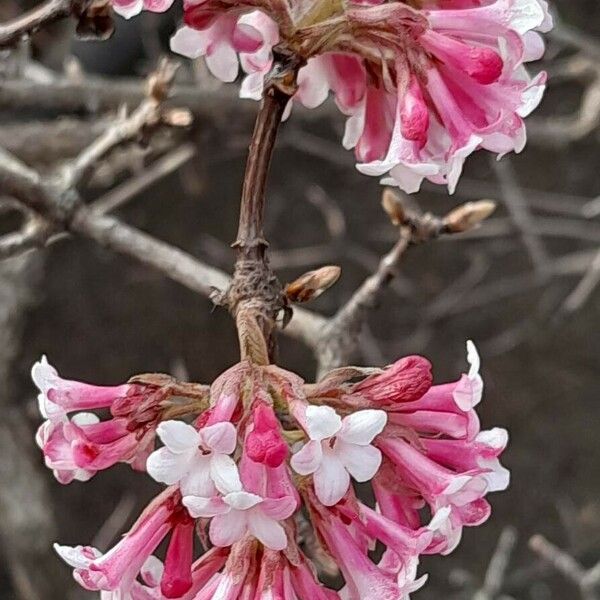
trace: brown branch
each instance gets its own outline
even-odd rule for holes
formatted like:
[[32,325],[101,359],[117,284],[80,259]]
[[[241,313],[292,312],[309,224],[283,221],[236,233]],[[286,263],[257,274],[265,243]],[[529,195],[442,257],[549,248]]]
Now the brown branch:
[[22,38],[35,32],[45,25],[72,15],[79,16],[83,13],[92,0],[48,0],[25,14],[7,23],[0,25],[0,48],[4,48],[14,46]]
[[370,312],[378,303],[384,291],[395,277],[402,257],[409,246],[433,240],[443,235],[464,232],[475,227],[494,210],[494,203],[487,201],[462,205],[442,218],[429,214],[423,214],[406,206],[402,198],[389,190],[384,191],[382,203],[393,224],[399,227],[399,238],[390,251],[381,258],[374,273],[365,279],[351,297],[328,322],[319,336],[316,349],[320,374],[348,363],[358,344],[359,338]]
[[265,92],[256,120],[249,151],[242,191],[237,239],[233,245],[237,254],[232,284],[226,295],[225,302],[236,321],[242,358],[248,358],[260,364],[266,364],[272,360],[275,350],[274,328],[277,315],[285,305],[280,283],[271,268],[267,254],[268,245],[264,235],[265,192],[268,174],[277,135],[285,109],[296,88],[297,65],[292,60],[289,65],[277,64],[273,73],[277,72]]
[[575,558],[565,551],[559,548],[540,535],[535,535],[530,540],[529,545],[531,549],[554,568],[558,572],[564,576],[577,586],[583,600],[598,600],[600,597],[600,563],[589,569],[585,569]]

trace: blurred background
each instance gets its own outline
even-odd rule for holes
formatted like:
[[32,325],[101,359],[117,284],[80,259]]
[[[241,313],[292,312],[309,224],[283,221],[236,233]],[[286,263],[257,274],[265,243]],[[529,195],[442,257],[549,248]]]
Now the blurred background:
[[[497,163],[482,151],[469,159],[456,194],[449,198],[444,189],[427,185],[413,199],[421,208],[442,215],[464,201],[491,197],[500,205],[495,215],[478,231],[410,249],[399,274],[368,322],[355,363],[383,365],[404,354],[422,353],[432,360],[437,381],[449,380],[465,369],[465,339],[474,339],[482,356],[486,391],[480,412],[484,427],[506,426],[512,439],[503,461],[513,474],[509,491],[491,496],[493,515],[487,524],[464,533],[463,542],[451,556],[422,561],[431,581],[415,598],[425,600],[460,598],[535,600],[592,598],[537,556],[527,545],[532,535],[541,534],[589,569],[600,560],[600,133],[600,4],[595,0],[564,0],[554,3],[559,25],[549,37],[544,68],[550,72],[550,87],[543,104],[529,121],[529,142],[524,152]],[[229,316],[206,300],[138,263],[78,238],[64,238],[46,249],[0,262],[0,600],[82,598],[67,569],[53,553],[50,542],[89,543],[103,549],[111,546],[157,489],[146,477],[121,466],[99,474],[86,484],[59,485],[44,468],[32,436],[39,422],[29,366],[45,352],[64,377],[99,383],[118,383],[139,372],[157,371],[207,383],[237,359],[236,337]],[[234,87],[222,87],[198,64],[186,62],[179,71],[180,82],[197,88],[194,125],[183,133],[156,135],[148,145],[122,147],[99,165],[83,190],[89,199],[104,198],[125,221],[223,269],[230,270],[242,174],[256,103],[234,100]],[[179,17],[174,11],[162,16],[145,13],[130,23],[117,18],[116,34],[109,42],[75,42],[70,24],[59,22],[10,55],[0,53],[0,144],[42,172],[75,155],[102,131],[129,90],[142,89],[142,80],[166,49]],[[342,280],[311,307],[331,315],[374,268],[397,235],[380,208],[380,184],[354,170],[353,156],[340,147],[343,119],[330,104],[312,112],[297,109],[283,128],[270,181],[267,230],[276,270],[284,282],[324,263],[340,264]],[[315,359],[301,344],[282,337],[280,364],[314,379]],[[499,542],[508,567],[499,590],[480,591]],[[0,235],[14,229],[20,218],[8,200],[0,198]],[[30,3],[2,0],[0,21],[16,16]]]

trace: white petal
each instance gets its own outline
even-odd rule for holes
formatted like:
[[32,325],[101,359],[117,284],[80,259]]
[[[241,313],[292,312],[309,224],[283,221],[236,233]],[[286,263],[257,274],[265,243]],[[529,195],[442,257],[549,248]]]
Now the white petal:
[[322,449],[321,442],[312,440],[307,443],[297,452],[291,457],[290,463],[295,472],[301,475],[308,475],[314,473],[320,465],[322,458]]
[[88,568],[91,562],[102,555],[100,551],[92,547],[77,546],[73,547],[55,543],[53,547],[62,560],[66,562],[70,566],[74,568]]
[[157,428],[157,434],[168,449],[174,453],[182,453],[192,449],[196,449],[200,443],[200,434],[194,427],[181,421],[169,420],[159,424]]
[[332,451],[328,450],[324,452],[322,463],[313,476],[316,494],[319,500],[326,506],[332,506],[341,500],[346,493],[350,485],[350,478],[348,473],[339,459]]
[[80,412],[82,413],[78,413],[72,417],[71,422],[78,426],[83,426],[96,424],[100,422],[99,418],[96,414],[92,413],[84,412]]
[[262,498],[255,494],[243,491],[235,491],[237,492],[232,492],[224,496],[223,500],[233,509],[241,511],[247,510],[262,502]]
[[234,82],[237,76],[239,67],[237,54],[233,48],[227,42],[217,42],[211,49],[212,51],[206,57],[206,64],[213,75],[224,82]]
[[212,480],[219,491],[223,494],[227,494],[231,492],[241,491],[242,487],[237,466],[233,459],[225,454],[215,454],[210,457],[210,472]]
[[505,428],[496,427],[489,430],[485,430],[478,433],[475,439],[476,442],[484,444],[494,449],[504,450],[508,443],[508,432]]
[[190,27],[183,26],[173,35],[170,41],[170,47],[173,52],[194,59],[204,55],[206,51],[207,38],[207,34],[196,30]]
[[34,383],[41,392],[45,394],[56,385],[56,380],[58,376],[56,369],[49,364],[46,356],[44,354],[40,360],[34,364],[31,370],[31,376]]
[[336,444],[334,451],[352,477],[359,482],[365,482],[371,480],[375,475],[379,469],[382,459],[381,451],[377,448],[371,445],[361,446],[338,441]]
[[215,495],[216,491],[211,475],[210,465],[211,457],[207,456],[203,456],[198,453],[191,459],[188,472],[180,479],[180,488],[183,495],[188,495],[208,497]]
[[227,547],[240,540],[247,530],[247,517],[245,511],[231,510],[229,513],[217,516],[212,519],[209,529],[209,536],[211,541],[215,546],[222,547]]
[[187,454],[176,454],[164,447],[151,453],[147,460],[146,468],[149,475],[157,481],[170,485],[177,483],[189,470],[192,457]]
[[283,528],[278,522],[265,515],[259,508],[252,510],[248,512],[248,528],[251,534],[255,536],[264,546],[276,551],[284,550],[287,545],[287,537]]
[[112,6],[115,12],[124,18],[129,19],[139,14],[143,10],[144,4],[143,0],[136,0],[128,4],[122,3],[113,2]]
[[468,340],[466,344],[467,348],[467,360],[470,366],[469,373],[468,372],[469,378],[479,374],[480,366],[481,363],[479,355],[475,345],[471,340]]
[[237,435],[235,427],[231,422],[226,421],[214,424],[203,428],[200,432],[201,439],[204,446],[214,452],[224,454],[232,454],[236,448],[237,440]]
[[343,420],[342,427],[337,437],[342,440],[351,444],[366,445],[370,444],[373,440],[383,429],[387,422],[387,415],[384,410],[370,409],[358,411],[347,416]]
[[487,469],[488,471],[482,474],[488,484],[487,492],[503,491],[507,489],[510,483],[510,471],[500,463],[499,459],[495,458],[496,459],[481,459],[477,462],[482,469]]
[[319,441],[334,436],[340,429],[343,421],[333,408],[326,406],[319,406],[311,405],[307,407],[305,415],[307,432],[311,440]]
[[224,515],[230,512],[230,507],[219,497],[210,497],[210,498],[194,496],[185,496],[181,499],[183,504],[187,509],[191,516],[195,518],[207,518],[214,517],[218,515]]

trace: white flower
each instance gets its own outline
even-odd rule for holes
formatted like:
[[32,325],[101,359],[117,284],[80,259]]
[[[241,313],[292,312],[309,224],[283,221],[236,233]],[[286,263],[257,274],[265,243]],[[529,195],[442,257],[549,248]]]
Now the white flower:
[[34,364],[31,370],[31,376],[33,381],[40,391],[38,398],[38,402],[39,410],[43,418],[53,421],[59,421],[63,420],[66,414],[65,410],[60,406],[49,399],[49,392],[60,384],[60,378],[55,368],[50,365],[45,355],[43,355],[40,360]]
[[453,398],[459,408],[466,412],[473,408],[481,401],[483,390],[483,381],[479,373],[480,367],[480,357],[474,344],[471,340],[467,340],[467,360],[470,366],[468,374],[464,375],[459,382],[453,392]]
[[291,516],[296,508],[296,500],[291,496],[286,496],[279,498],[265,498],[246,491],[233,491],[221,497],[206,498],[193,496],[184,496],[182,501],[193,518],[212,518],[209,530],[210,539],[215,546],[224,547],[230,546],[241,539],[248,532],[255,537],[268,548],[278,551],[285,549],[287,545],[287,537],[283,526],[278,522]]
[[310,439],[291,459],[291,464],[294,470],[301,475],[313,474],[316,495],[324,505],[331,506],[340,501],[350,487],[350,475],[358,482],[368,482],[378,471],[382,459],[380,450],[370,444],[385,426],[388,418],[384,411],[371,409],[358,411],[342,419],[330,406],[308,406],[305,414],[306,422],[305,427]]
[[241,490],[241,484],[236,464],[229,455],[234,452],[237,440],[236,429],[230,422],[222,422],[197,430],[190,425],[179,421],[172,420],[161,423],[157,429],[157,433],[165,445],[151,454],[147,462],[147,471],[155,480],[170,485],[178,483],[183,495],[210,497],[218,490],[224,493],[233,489]]

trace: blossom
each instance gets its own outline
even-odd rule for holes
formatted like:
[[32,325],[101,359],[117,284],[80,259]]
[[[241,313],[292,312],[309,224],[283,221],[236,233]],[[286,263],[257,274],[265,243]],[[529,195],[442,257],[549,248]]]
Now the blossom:
[[185,26],[174,36],[172,50],[191,57],[206,56],[210,70],[223,81],[233,81],[238,73],[238,57],[246,75],[241,88],[241,96],[260,99],[266,77],[273,64],[273,47],[279,43],[296,53],[306,64],[299,70],[294,100],[312,109],[320,104],[332,93],[340,110],[348,117],[343,143],[346,149],[354,148],[360,172],[383,177],[383,183],[400,186],[406,192],[416,192],[425,178],[454,192],[466,158],[477,149],[486,149],[499,155],[522,150],[527,139],[523,119],[537,107],[545,90],[546,74],[530,77],[523,65],[542,56],[545,47],[538,32],[548,32],[553,24],[545,0],[490,0],[458,3],[436,0],[415,6],[402,2],[349,2],[343,5],[291,2],[289,10],[278,10],[275,3],[259,8],[249,1],[222,5],[212,0],[184,2]]
[[387,418],[385,412],[371,409],[356,412],[341,419],[331,407],[323,406],[307,406],[305,413],[305,427],[310,439],[291,459],[291,465],[296,472],[302,475],[313,474],[314,483],[317,496],[321,502],[327,506],[335,504],[344,496],[350,485],[350,475],[360,482],[367,482],[375,475],[381,463],[381,452],[370,443],[384,428]]
[[134,17],[144,10],[155,12],[165,12],[170,8],[174,0],[112,0],[112,5],[115,12],[121,16],[127,19]]
[[147,463],[147,471],[155,480],[170,485],[178,483],[183,495],[213,496],[217,488],[221,491],[240,485],[236,464],[229,455],[235,450],[237,437],[236,428],[229,422],[220,422],[197,430],[192,426],[179,421],[170,420],[161,423],[157,429],[157,434],[166,446],[150,454]]
[[[160,403],[168,394],[168,388],[156,384],[128,383],[116,386],[98,386],[61,378],[44,356],[32,366],[31,376],[39,390],[38,401],[40,413],[45,418],[36,435],[37,444],[43,451],[46,465],[53,470],[58,481],[66,484],[74,480],[85,481],[91,478],[96,472],[110,467],[119,462],[126,462],[136,469],[144,469],[146,460],[152,449],[157,421],[161,410]],[[112,418],[102,422],[96,414],[87,411],[95,409],[109,409]]]
[[[510,476],[499,460],[509,438],[504,429],[482,430],[475,410],[484,393],[479,356],[472,341],[467,343],[468,371],[450,383],[434,384],[431,364],[423,357],[406,357],[383,369],[347,367],[334,370],[312,385],[275,365],[259,366],[244,360],[222,373],[210,387],[170,382],[162,376],[140,376],[117,388],[101,388],[63,380],[44,361],[33,369],[47,419],[37,434],[47,462],[61,480],[87,479],[97,470],[138,454],[142,443],[150,476],[169,486],[151,502],[125,536],[104,555],[94,548],[57,546],[57,551],[74,570],[74,577],[85,589],[101,591],[101,598],[137,600],[169,598],[234,600],[238,598],[297,600],[404,600],[423,585],[427,576],[417,576],[420,557],[429,554],[449,554],[459,542],[464,527],[482,524],[491,514],[487,494],[507,488]],[[344,574],[345,586],[339,593],[319,583],[308,558],[302,552],[296,518],[302,508],[327,554]],[[374,508],[357,498],[349,478],[369,483],[377,504]],[[192,394],[190,404],[164,402],[171,394]],[[102,421],[87,409],[107,408],[113,418]],[[211,550],[196,558],[196,537]],[[161,544],[166,548],[163,565],[152,556]],[[377,561],[370,553],[377,543],[385,548]],[[164,445],[152,452],[156,433]],[[184,416],[188,422],[173,419],[173,415]]]

